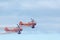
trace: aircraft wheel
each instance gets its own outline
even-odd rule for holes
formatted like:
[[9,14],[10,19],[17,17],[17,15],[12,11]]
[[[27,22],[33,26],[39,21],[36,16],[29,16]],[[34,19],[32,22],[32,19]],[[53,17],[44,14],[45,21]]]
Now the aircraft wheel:
[[35,28],[34,24],[32,27],[33,28]]
[[21,34],[21,31],[18,31],[18,34]]

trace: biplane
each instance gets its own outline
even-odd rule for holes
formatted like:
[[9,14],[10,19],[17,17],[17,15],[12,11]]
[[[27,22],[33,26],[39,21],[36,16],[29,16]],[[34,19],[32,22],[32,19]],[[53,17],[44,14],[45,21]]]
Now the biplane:
[[16,33],[21,34],[22,29],[23,30],[22,26],[30,27],[35,28],[36,23],[32,18],[30,22],[25,22],[27,23],[20,21],[18,25],[17,23],[17,27],[5,27],[1,29],[4,29],[5,33],[0,33],[1,34],[11,33],[18,32]]

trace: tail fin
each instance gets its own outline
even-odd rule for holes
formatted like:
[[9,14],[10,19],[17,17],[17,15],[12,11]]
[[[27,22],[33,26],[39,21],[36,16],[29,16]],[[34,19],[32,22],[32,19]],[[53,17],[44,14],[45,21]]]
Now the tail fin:
[[23,25],[23,22],[21,21],[20,20],[19,25]]

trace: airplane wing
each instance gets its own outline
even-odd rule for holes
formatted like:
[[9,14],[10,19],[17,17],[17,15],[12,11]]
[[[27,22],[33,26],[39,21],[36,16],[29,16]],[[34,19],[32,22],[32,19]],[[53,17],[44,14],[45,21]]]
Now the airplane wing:
[[15,33],[17,32],[1,32],[0,34],[10,34]]
[[[0,27],[0,30],[4,30],[6,28],[4,27]],[[7,27],[10,29],[11,29],[16,27]]]

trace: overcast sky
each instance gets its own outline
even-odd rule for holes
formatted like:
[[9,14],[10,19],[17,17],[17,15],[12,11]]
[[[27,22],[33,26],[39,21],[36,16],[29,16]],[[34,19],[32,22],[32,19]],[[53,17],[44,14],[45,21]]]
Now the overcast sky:
[[[51,32],[51,33],[60,33],[60,0],[0,0],[0,26],[3,25],[5,26],[5,25],[8,25],[9,26],[9,25],[15,25],[18,24],[21,19],[22,21],[27,22],[31,21],[30,18],[34,18],[37,23],[36,28],[33,30],[33,29],[32,30],[30,28],[26,28],[26,29],[24,28],[23,32],[22,32],[22,35],[19,35],[19,36],[16,34],[16,36],[14,36],[15,34],[7,35],[7,36],[6,35],[5,36],[0,37],[1,40],[5,40],[5,39],[8,40],[7,37],[10,39],[12,39],[12,40],[20,40],[21,39],[21,40],[24,40],[25,39],[25,40],[30,40],[31,39],[31,40],[57,40],[60,39],[60,37],[59,34],[56,35],[56,34],[53,35],[53,34],[45,34],[45,33],[50,33]],[[26,37],[28,37],[27,39]],[[32,34],[34,34],[32,35]],[[11,36],[11,35],[13,35]],[[56,36],[58,36],[56,37]],[[16,37],[18,37],[16,38]],[[33,38],[33,37],[35,37]],[[39,37],[41,37],[39,38]],[[29,39],[29,38],[31,38]],[[25,34],[24,34],[25,33]],[[41,33],[42,33],[42,34]],[[8,37],[9,36],[9,37]],[[37,37],[37,38],[36,37]],[[47,39],[48,38],[48,39]]]
[[10,15],[15,16],[19,16],[23,15],[22,16],[24,15],[27,16],[25,15],[29,16],[33,16],[34,18],[34,14],[36,16],[59,16],[60,12],[60,0],[5,0],[7,1],[3,0],[0,0],[0,14],[1,12],[0,16],[12,16]]

